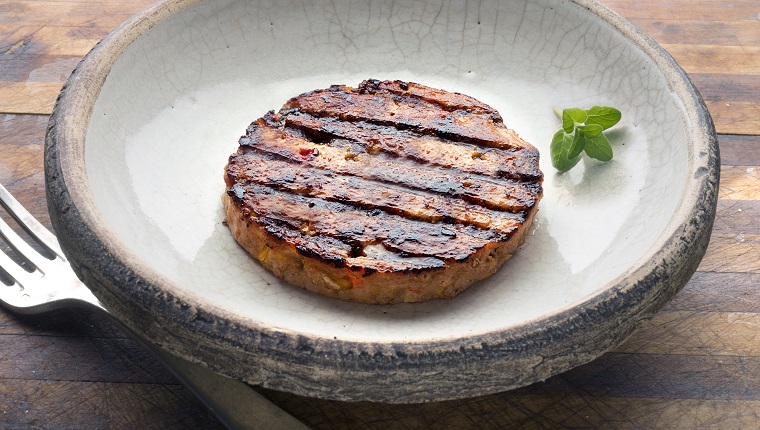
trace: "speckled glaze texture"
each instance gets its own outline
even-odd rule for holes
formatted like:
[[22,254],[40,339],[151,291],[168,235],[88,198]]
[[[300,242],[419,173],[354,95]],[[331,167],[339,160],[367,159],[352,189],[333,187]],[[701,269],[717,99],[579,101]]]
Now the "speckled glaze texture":
[[[52,223],[76,272],[115,316],[152,342],[176,354],[230,376],[270,388],[326,399],[404,403],[471,397],[527,385],[592,360],[617,345],[677,293],[695,271],[707,247],[717,202],[720,157],[712,119],[688,78],[668,54],[626,20],[593,1],[527,1],[435,2],[168,0],[143,11],[100,42],[75,70],[61,93],[50,121],[44,153],[47,193]],[[301,92],[340,83],[354,85],[367,78],[402,79],[471,95],[501,111],[506,125],[541,151],[545,195],[527,241],[501,271],[454,300],[386,306],[354,304],[312,295],[273,278],[238,247],[221,221],[222,168],[249,122]],[[616,159],[606,164],[586,160],[564,175],[552,171],[548,155],[549,140],[559,126],[551,107],[586,107],[606,103],[622,109],[624,119],[610,133]]]

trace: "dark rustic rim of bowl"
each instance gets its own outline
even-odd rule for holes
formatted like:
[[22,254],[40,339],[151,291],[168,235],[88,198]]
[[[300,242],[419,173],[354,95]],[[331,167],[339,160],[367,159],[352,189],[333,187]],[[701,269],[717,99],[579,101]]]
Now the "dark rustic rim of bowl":
[[45,148],[46,189],[51,220],[74,269],[107,308],[131,328],[167,350],[229,376],[274,389],[321,398],[352,401],[362,400],[403,403],[463,398],[503,391],[536,382],[594,359],[621,342],[683,287],[696,269],[707,248],[716,209],[720,167],[717,138],[712,120],[702,99],[683,70],[658,44],[621,16],[593,0],[571,0],[609,24],[645,54],[663,74],[672,92],[684,102],[690,154],[690,178],[681,203],[663,235],[663,246],[605,289],[577,306],[514,328],[454,339],[390,343],[347,341],[303,335],[267,327],[246,318],[232,318],[217,306],[171,282],[129,251],[102,219],[88,185],[84,161],[85,139],[94,104],[110,69],[127,46],[166,17],[202,0],[168,0],[143,10],[104,38],[78,65],[61,91],[50,119]]

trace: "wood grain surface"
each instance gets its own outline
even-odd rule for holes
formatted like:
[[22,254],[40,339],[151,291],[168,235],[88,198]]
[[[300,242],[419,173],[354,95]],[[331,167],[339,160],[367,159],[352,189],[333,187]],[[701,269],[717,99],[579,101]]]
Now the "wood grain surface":
[[[760,280],[760,1],[754,0],[723,1],[719,0],[602,0],[605,5],[622,14],[661,44],[685,69],[705,99],[718,130],[722,161],[720,200],[711,244],[698,272],[675,299],[623,345],[588,364],[529,387],[479,398],[417,405],[331,402],[266,390],[259,391],[311,427],[344,429],[367,428],[538,428],[758,428],[760,421]],[[196,398],[145,352],[106,321],[82,311],[64,311],[37,317],[22,317],[0,310],[0,428],[214,429],[223,427]],[[0,0],[0,181],[49,228],[43,185],[42,150],[48,116],[61,86],[76,64],[100,38],[152,1],[70,0]]]

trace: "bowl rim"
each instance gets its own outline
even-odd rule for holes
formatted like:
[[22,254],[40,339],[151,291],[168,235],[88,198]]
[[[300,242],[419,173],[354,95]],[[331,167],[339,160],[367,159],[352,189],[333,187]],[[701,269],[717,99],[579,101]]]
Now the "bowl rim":
[[[165,0],[143,10],[102,39],[77,66],[60,93],[49,122],[45,146],[46,193],[52,224],[74,269],[107,308],[131,328],[153,342],[182,357],[203,364],[223,374],[274,389],[338,400],[368,400],[392,402],[410,402],[458,398],[486,394],[532,383],[592,360],[622,341],[683,287],[696,269],[707,248],[716,210],[720,169],[720,158],[714,124],[700,95],[676,61],[652,39],[620,15],[595,0],[570,0],[568,7],[581,6],[609,24],[653,61],[673,92],[684,102],[687,137],[690,154],[686,192],[662,235],[664,245],[600,291],[585,298],[579,305],[500,331],[474,334],[463,338],[400,342],[367,342],[327,338],[270,327],[246,317],[228,315],[224,309],[174,283],[129,251],[100,215],[88,184],[84,155],[87,131],[95,102],[112,66],[129,45],[164,19],[204,0]],[[444,368],[450,369],[448,387],[441,389],[423,378]],[[492,368],[474,373],[466,366],[473,360]],[[531,369],[518,376],[499,376],[520,366]],[[335,385],[348,374],[354,386],[335,389]],[[475,384],[466,379],[476,374],[489,382]],[[394,373],[383,382],[376,375]],[[458,372],[465,376],[459,380],[449,379]],[[208,351],[197,352],[199,343]]]

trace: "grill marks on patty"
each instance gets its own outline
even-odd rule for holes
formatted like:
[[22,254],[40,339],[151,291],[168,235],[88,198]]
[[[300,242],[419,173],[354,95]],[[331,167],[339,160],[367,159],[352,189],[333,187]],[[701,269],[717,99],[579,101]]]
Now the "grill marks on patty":
[[241,140],[241,146],[257,152],[270,154],[293,163],[298,168],[306,166],[327,171],[333,174],[360,177],[377,182],[398,184],[402,186],[435,193],[444,194],[493,209],[514,211],[523,210],[535,204],[538,185],[525,187],[519,180],[498,180],[436,165],[433,157],[425,163],[410,159],[399,157],[397,153],[383,151],[379,152],[368,147],[352,148],[351,142],[333,140],[327,144],[320,144],[294,134],[290,131],[277,129],[261,120],[248,129],[247,136]]
[[325,90],[316,90],[291,99],[284,105],[284,109],[294,109],[319,117],[331,117],[350,122],[359,121],[388,126],[404,130],[412,130],[420,134],[436,136],[456,141],[470,142],[489,147],[504,149],[518,149],[524,147],[518,143],[517,135],[505,128],[497,127],[493,115],[476,112],[483,111],[480,107],[474,112],[463,109],[445,109],[446,104],[444,100],[436,103],[414,96],[385,90],[389,85],[372,86],[365,81],[360,86],[358,91],[348,91],[346,86],[333,86]]
[[445,195],[416,189],[398,184],[374,181],[360,176],[336,174],[332,171],[309,166],[301,168],[296,164],[252,151],[246,151],[236,157],[236,166],[232,170],[236,176],[249,182],[296,194],[332,201],[344,202],[355,207],[365,209],[380,209],[388,213],[411,219],[433,222],[457,223],[466,225],[470,224],[483,229],[494,229],[507,235],[524,220],[521,215],[510,212],[494,210]]
[[390,271],[444,267],[446,260],[462,261],[490,243],[507,241],[534,211],[542,192],[537,150],[504,127],[498,112],[471,97],[399,81],[385,82],[370,80],[353,89],[341,85],[310,92],[289,100],[279,113],[270,112],[250,125],[237,153],[231,156],[227,169],[228,192],[250,221],[263,225],[270,234],[294,244],[299,252],[344,266]]
[[503,235],[498,232],[478,229],[469,226],[457,224],[429,223],[388,214],[380,210],[361,210],[347,204],[316,199],[279,191],[264,186],[250,185],[244,189],[243,203],[258,210],[283,229],[297,230],[303,235],[317,238],[326,237],[336,238],[350,247],[351,251],[342,247],[340,253],[344,258],[363,255],[363,249],[366,244],[381,244],[386,248],[406,255],[431,256],[424,250],[431,249],[436,251],[435,257],[446,259],[462,260],[490,241],[497,240]]
[[299,130],[311,140],[323,142],[339,139],[360,143],[356,147],[362,152],[386,152],[423,163],[456,169],[464,173],[471,173],[499,178],[512,178],[520,180],[541,178],[541,174],[534,163],[525,160],[535,160],[537,156],[535,149],[523,148],[512,151],[502,151],[471,144],[447,140],[415,133],[409,130],[400,130],[394,127],[377,125],[362,121],[351,123],[332,118],[318,118],[297,110],[285,117],[285,130]]

